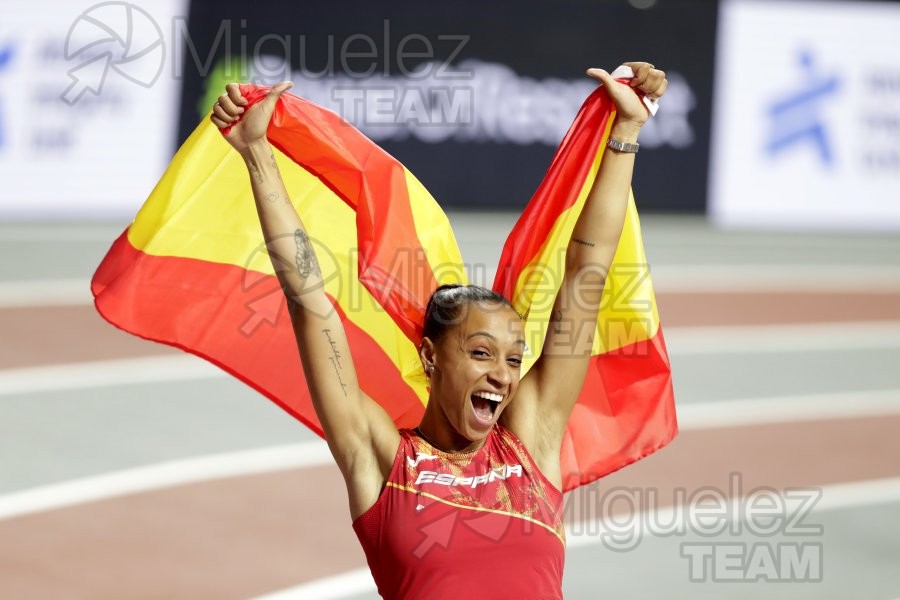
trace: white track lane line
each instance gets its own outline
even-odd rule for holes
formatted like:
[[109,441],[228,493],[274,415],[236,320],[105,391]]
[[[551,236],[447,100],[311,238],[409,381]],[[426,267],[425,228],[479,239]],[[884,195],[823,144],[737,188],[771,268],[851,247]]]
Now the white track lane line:
[[651,265],[651,279],[656,292],[684,293],[748,292],[752,293],[817,292],[845,293],[850,292],[900,292],[900,266],[848,265],[807,265],[785,264],[772,265],[760,264],[728,265]]
[[[900,292],[900,267],[892,266],[852,265],[837,266],[833,265],[747,264],[743,265],[673,265],[651,266],[651,277],[656,293],[716,293],[741,292],[764,293],[804,292],[842,293],[853,292]],[[91,304],[92,300],[89,279],[50,279],[0,282],[0,308]],[[486,269],[484,265],[466,265],[469,270],[479,274],[478,279],[493,280],[494,267]]]
[[116,224],[89,226],[62,226],[56,223],[50,223],[38,225],[20,224],[0,227],[0,243],[10,243],[14,242],[27,243],[59,243],[92,242],[111,245],[114,240],[128,227],[129,221],[122,221],[121,225]]
[[89,279],[54,279],[52,280],[15,281],[0,282],[0,308],[33,308],[59,306],[85,305],[93,303]]
[[900,321],[862,321],[839,323],[807,323],[776,325],[734,325],[691,327],[666,327],[664,322],[662,327],[669,355],[680,356],[735,354],[753,354],[783,352],[809,352],[833,350],[858,350],[888,348],[900,348]]
[[[767,326],[683,327],[664,328],[668,352],[673,357],[732,354],[730,355],[851,350],[856,349],[900,349],[900,321],[878,322]],[[130,358],[0,370],[0,397],[9,395],[163,382],[223,378],[228,374],[197,357],[184,353],[169,356]]]
[[[880,479],[813,487],[792,488],[796,490],[820,490],[822,494],[810,497],[814,504],[808,509],[813,513],[825,512],[883,504],[900,502],[900,477]],[[608,531],[602,519],[584,522],[579,533],[567,533],[567,548],[575,548],[604,543],[602,532]],[[690,530],[691,506],[681,507],[666,506],[652,512],[656,516],[654,523],[677,523],[681,525],[678,529],[685,531]],[[735,505],[739,506],[745,503],[732,499],[724,516],[726,521],[731,522],[742,518],[744,510],[740,508],[734,509]],[[795,515],[795,509],[801,508],[799,499],[782,496],[786,511]],[[635,519],[648,514],[649,510],[646,509],[634,512]],[[620,535],[622,528],[618,527]]]
[[671,327],[662,326],[669,354],[673,356],[807,352],[837,350],[900,348],[900,321],[885,321],[840,322],[797,324],[725,326]]
[[255,598],[255,600],[330,600],[368,593],[377,593],[377,588],[368,568],[363,568],[342,573],[334,576],[317,579],[312,582],[289,588]]
[[177,355],[96,361],[47,366],[0,370],[0,396],[65,390],[88,389],[137,384],[148,384],[166,382],[225,378],[229,375],[212,364],[193,355],[185,353]]
[[[843,509],[864,507],[879,504],[900,502],[900,478],[887,478],[821,487],[821,498],[811,509],[810,513],[815,514]],[[323,599],[334,600],[378,591],[367,567],[316,580],[259,597],[254,600],[308,600]],[[580,548],[603,543],[605,527],[601,521],[584,524],[582,535],[567,533],[567,549]],[[655,523],[673,523],[675,511],[671,506],[656,511]],[[726,518],[729,522],[740,518],[740,511],[728,511]],[[636,513],[632,518],[643,520],[646,511]],[[678,515],[683,517],[686,511],[679,511]],[[621,535],[622,527],[615,529]],[[683,524],[686,530],[690,529],[689,525]],[[792,510],[790,514],[801,514]]]
[[894,415],[900,415],[900,389],[799,395],[681,404],[677,405],[677,419],[681,431],[799,422],[861,418]]
[[[177,460],[34,488],[0,496],[0,520],[87,502],[203,481],[296,468],[303,468],[332,464],[332,458],[323,440],[300,444],[263,448]],[[754,425],[900,414],[900,390],[866,392],[699,403],[678,408],[679,427],[682,431]]]
[[105,500],[130,494],[152,491],[185,484],[292,469],[313,467],[331,464],[333,460],[324,440],[270,447],[176,460],[49,485],[0,496],[0,519],[7,519],[93,501]]

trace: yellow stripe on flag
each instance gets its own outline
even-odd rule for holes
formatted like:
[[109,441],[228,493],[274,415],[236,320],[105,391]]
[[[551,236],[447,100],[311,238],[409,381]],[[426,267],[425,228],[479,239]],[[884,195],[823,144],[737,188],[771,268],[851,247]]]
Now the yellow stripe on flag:
[[[601,354],[652,338],[658,329],[659,319],[640,233],[640,227],[632,193],[629,190],[629,199],[623,231],[604,288],[592,353]],[[527,315],[526,338],[532,351],[526,359],[525,370],[531,367],[540,355],[556,296],[562,284],[565,266],[565,253],[574,228],[586,201],[601,163],[605,145],[601,144],[593,160],[589,176],[584,182],[573,205],[560,214],[536,257],[525,268],[517,282],[513,304],[519,312]],[[613,120],[609,120],[603,139],[607,138]]]

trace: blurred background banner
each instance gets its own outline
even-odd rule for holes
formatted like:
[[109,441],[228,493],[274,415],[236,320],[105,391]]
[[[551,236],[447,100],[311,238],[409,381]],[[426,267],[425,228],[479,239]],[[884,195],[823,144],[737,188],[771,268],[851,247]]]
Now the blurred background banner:
[[273,82],[292,78],[297,94],[338,112],[406,165],[447,209],[521,210],[541,180],[553,152],[594,83],[582,74],[587,65],[611,68],[623,60],[647,59],[666,69],[671,84],[659,112],[642,133],[634,186],[640,212],[709,214],[716,225],[791,228],[900,228],[900,71],[895,39],[900,27],[898,2],[728,1],[522,2],[431,4],[400,2],[385,6],[349,0],[336,12],[324,4],[292,5],[274,2],[159,0],[142,4],[114,1],[82,5],[50,0],[28,3],[0,0],[0,169],[4,177],[0,218],[130,218],[146,199],[180,143],[204,116],[227,81]]
[[45,0],[38,2],[0,1],[0,169],[3,179],[3,192],[0,196],[0,218],[100,218],[132,216],[144,201],[171,158],[176,132],[173,115],[180,84],[171,76],[168,37],[175,16],[186,12],[187,0],[158,0],[140,6],[123,2],[87,3]]
[[666,69],[671,83],[658,113],[641,134],[642,155],[634,181],[640,211],[703,212],[705,208],[710,107],[717,3],[689,1],[659,3],[651,10],[638,10],[626,3],[568,1],[551,3],[531,0],[513,2],[387,3],[350,0],[341,3],[341,10],[273,1],[193,3],[179,63],[183,68],[180,138],[184,140],[210,108],[228,80],[269,84],[290,78],[296,85],[292,92],[338,112],[408,167],[445,208],[522,209],[538,185],[560,140],[595,83],[583,74],[587,67],[600,66],[610,70],[626,60],[648,60]]
[[900,30],[900,4],[883,2],[825,2],[730,0],[721,3],[718,42],[709,212],[717,224],[735,226],[810,228],[867,228],[900,229],[900,54],[897,47]]

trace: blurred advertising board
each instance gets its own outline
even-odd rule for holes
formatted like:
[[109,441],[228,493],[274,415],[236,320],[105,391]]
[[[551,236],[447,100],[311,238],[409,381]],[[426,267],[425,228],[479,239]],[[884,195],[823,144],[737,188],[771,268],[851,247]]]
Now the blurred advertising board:
[[171,158],[177,134],[177,106],[181,83],[172,78],[169,41],[177,19],[186,15],[187,0],[158,0],[137,4],[116,1],[96,2],[0,0],[0,168],[4,188],[0,198],[0,219],[41,218],[45,219],[132,217],[155,184]]
[[841,229],[900,229],[900,56],[897,39],[900,32],[900,4],[892,2],[841,2],[725,0],[720,5],[710,181],[710,213],[716,223],[728,226]]
[[431,3],[419,2],[374,3],[367,0],[344,0],[338,8],[320,3],[246,2],[224,0],[215,3],[193,2],[185,38],[178,46],[183,86],[180,138],[184,140],[209,110],[228,80],[269,84],[289,78],[296,83],[292,92],[338,112],[407,166],[445,208],[522,209],[540,181],[577,110],[596,84],[583,73],[591,65],[612,69],[625,60],[648,60],[667,70],[671,85],[656,117],[644,128],[634,187],[641,210],[705,212],[716,2],[676,0],[640,3],[651,7],[642,11],[627,2],[521,1]]

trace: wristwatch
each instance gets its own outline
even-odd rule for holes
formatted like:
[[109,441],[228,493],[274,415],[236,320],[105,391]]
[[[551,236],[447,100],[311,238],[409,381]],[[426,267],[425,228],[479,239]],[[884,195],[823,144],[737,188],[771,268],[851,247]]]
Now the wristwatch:
[[620,141],[610,137],[607,142],[607,147],[620,152],[637,153],[639,149],[639,143],[629,143]]

